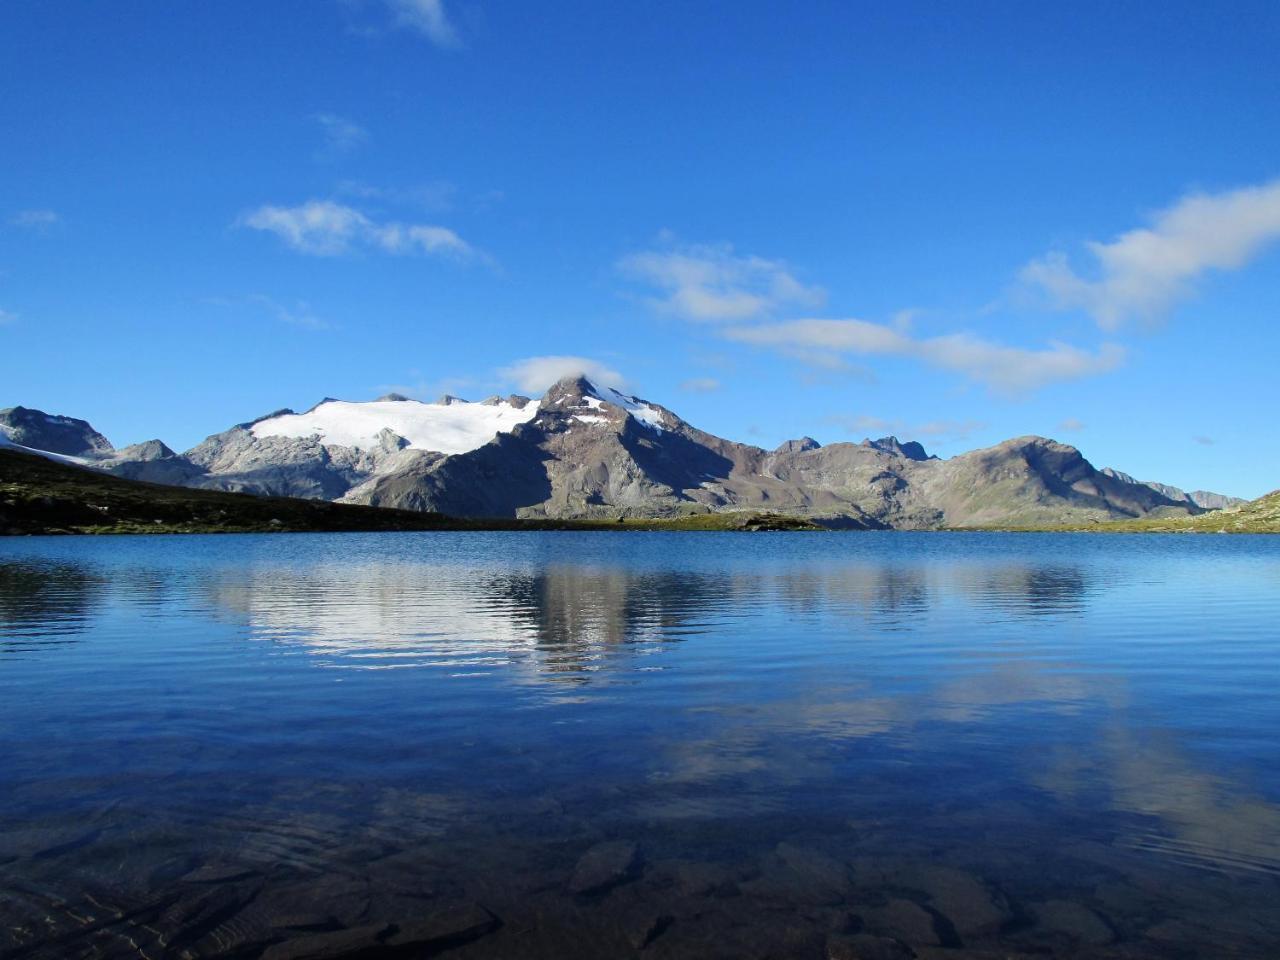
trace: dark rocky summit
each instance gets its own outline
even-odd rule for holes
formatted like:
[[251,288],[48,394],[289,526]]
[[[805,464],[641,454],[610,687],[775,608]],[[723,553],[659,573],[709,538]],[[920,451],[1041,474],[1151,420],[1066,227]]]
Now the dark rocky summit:
[[785,441],[772,451],[776,454],[787,454],[804,452],[810,450],[818,449],[821,445],[819,442],[807,436],[799,438]]
[[900,442],[894,435],[876,440],[865,439],[862,445],[884,452],[907,458],[916,461],[924,461],[937,458],[928,455],[922,444],[917,441]]

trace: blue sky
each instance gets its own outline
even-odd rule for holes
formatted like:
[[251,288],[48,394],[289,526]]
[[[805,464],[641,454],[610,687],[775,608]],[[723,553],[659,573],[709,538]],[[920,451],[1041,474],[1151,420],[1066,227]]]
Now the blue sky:
[[720,435],[768,446],[805,433],[828,443],[896,432],[944,455],[1033,432],[1078,445],[1091,460],[1151,479],[1254,497],[1280,485],[1275,425],[1280,328],[1280,10],[1275,3],[884,4],[707,2],[499,3],[488,0],[305,0],[113,3],[12,0],[0,7],[0,407],[18,403],[89,419],[119,445],[157,436],[181,450],[232,424],[284,406],[306,408],[324,396],[363,400],[395,388],[423,397],[533,391],[564,368],[586,367]]

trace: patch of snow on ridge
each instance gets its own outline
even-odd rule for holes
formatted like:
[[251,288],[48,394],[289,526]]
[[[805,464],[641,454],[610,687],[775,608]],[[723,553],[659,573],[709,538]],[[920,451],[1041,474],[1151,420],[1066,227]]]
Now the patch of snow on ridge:
[[93,466],[93,461],[89,459],[75,456],[56,453],[26,446],[13,441],[8,427],[0,424],[0,448],[7,448],[30,454],[34,454],[56,462],[79,466]]
[[613,389],[592,382],[591,385],[601,399],[624,409],[638,421],[651,428],[659,431],[663,430],[663,415],[658,409],[641,401],[637,398],[627,396]]
[[386,428],[409,441],[409,447],[451,455],[468,452],[484,445],[496,436],[532,419],[537,413],[538,405],[530,402],[522,410],[507,403],[488,405],[464,403],[430,404],[412,400],[357,402],[329,400],[302,414],[288,414],[256,422],[250,429],[255,437],[319,438],[323,444],[366,449],[379,446],[378,434]]

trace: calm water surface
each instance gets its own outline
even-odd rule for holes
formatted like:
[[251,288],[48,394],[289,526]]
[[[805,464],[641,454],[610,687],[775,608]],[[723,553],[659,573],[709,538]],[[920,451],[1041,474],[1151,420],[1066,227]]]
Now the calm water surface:
[[0,541],[0,955],[7,957],[731,957],[1280,957],[1280,538],[965,534],[502,534],[26,538]]

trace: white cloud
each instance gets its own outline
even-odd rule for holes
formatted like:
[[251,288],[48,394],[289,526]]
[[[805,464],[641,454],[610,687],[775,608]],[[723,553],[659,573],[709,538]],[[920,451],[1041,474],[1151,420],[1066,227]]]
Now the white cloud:
[[737,256],[729,246],[690,246],[676,249],[641,252],[624,257],[617,265],[624,275],[657,288],[662,294],[649,300],[659,310],[693,321],[744,321],[768,315],[780,307],[793,304],[816,306],[824,301],[825,295],[821,288],[804,285],[794,277],[783,263],[754,256]]
[[0,326],[8,325],[17,322],[17,315],[11,312],[1,309],[0,310]]
[[912,341],[908,335],[895,327],[854,319],[800,319],[753,327],[731,328],[725,332],[730,339],[761,345],[792,347],[803,350],[837,351],[858,354],[896,354],[909,352]]
[[430,254],[468,261],[481,255],[449,228],[434,225],[376,222],[354,208],[330,201],[311,200],[295,207],[263,206],[241,217],[239,223],[244,226],[276,234],[290,247],[305,254],[324,256],[340,255],[359,249],[371,249],[393,254]]
[[1069,417],[1062,420],[1058,426],[1059,430],[1065,432],[1078,432],[1086,429],[1086,424],[1077,418]]
[[568,376],[584,376],[602,385],[620,389],[626,386],[626,380],[619,372],[598,361],[583,357],[551,355],[526,358],[515,362],[500,370],[499,375],[504,379],[515,383],[520,390],[532,394],[540,394],[561,378]]
[[718,379],[707,377],[700,377],[688,379],[679,384],[680,389],[687,392],[700,393],[707,393],[716,391],[720,389],[722,384]]
[[437,46],[446,49],[460,46],[460,38],[445,9],[443,0],[385,0],[392,12],[397,25],[417,32],[426,37]]
[[365,128],[348,119],[333,113],[321,113],[315,115],[314,119],[320,125],[324,140],[323,149],[319,152],[322,158],[337,159],[354,151],[368,141],[369,133]]
[[1216,443],[1215,439],[1204,435],[1197,435],[1192,437],[1194,442],[1200,445],[1207,446],[1211,446]]
[[1117,368],[1125,358],[1124,348],[1115,343],[1103,343],[1096,353],[1053,340],[1043,349],[1029,349],[999,344],[962,333],[916,341],[913,353],[932,365],[952,370],[997,389],[1012,392],[1025,392],[1056,382],[1070,381],[1111,371]]
[[11,225],[38,230],[46,229],[60,222],[60,216],[57,212],[47,209],[31,209],[19,211],[8,219]]
[[728,328],[723,335],[733,340],[768,347],[809,362],[830,367],[844,362],[843,354],[911,357],[938,368],[951,370],[1002,392],[1022,393],[1055,382],[1072,380],[1113,370],[1124,360],[1124,349],[1117,344],[1103,344],[1095,354],[1054,340],[1041,350],[1008,346],[963,333],[924,338],[913,338],[902,325],[885,325],[854,319],[800,319],[780,323]]
[[1021,280],[1046,292],[1057,307],[1085,309],[1104,329],[1114,329],[1130,318],[1152,319],[1194,291],[1194,282],[1210,271],[1228,271],[1242,268],[1269,243],[1280,239],[1280,179],[1265,184],[1216,194],[1193,193],[1152,217],[1151,227],[1131,230],[1106,243],[1093,241],[1085,245],[1096,266],[1096,279],[1083,277],[1072,268],[1065,253],[1053,252],[1024,266]]

